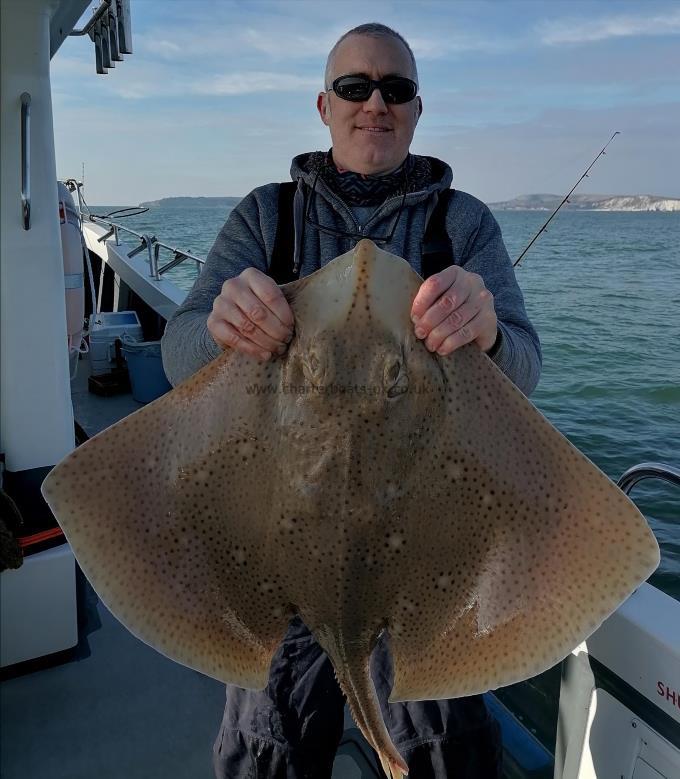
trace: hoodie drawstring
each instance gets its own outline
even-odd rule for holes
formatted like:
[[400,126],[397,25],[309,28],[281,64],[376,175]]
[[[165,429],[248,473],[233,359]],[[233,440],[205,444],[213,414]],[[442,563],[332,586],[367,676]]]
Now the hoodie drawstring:
[[293,209],[294,223],[294,241],[293,264],[293,272],[296,276],[300,273],[302,248],[304,229],[304,209],[305,201],[303,189],[304,185],[302,177],[298,177],[297,182],[297,188],[294,197]]

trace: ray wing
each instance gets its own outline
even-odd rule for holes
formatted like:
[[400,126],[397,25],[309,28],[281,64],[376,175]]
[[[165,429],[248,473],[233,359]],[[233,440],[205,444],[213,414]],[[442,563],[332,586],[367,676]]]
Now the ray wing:
[[70,542],[78,562],[104,602],[135,635],[169,657],[223,681],[258,689],[266,685],[271,657],[284,633],[290,616],[287,604],[275,593],[267,565],[269,507],[273,486],[272,403],[265,388],[276,384],[280,364],[262,365],[239,354],[225,354],[172,392],[86,442],[54,469],[43,484],[43,493]]
[[[558,662],[595,629],[659,565],[658,543],[637,508],[611,481],[557,431],[487,357],[471,345],[440,361],[446,377],[446,402],[429,458],[417,466],[413,481],[430,499],[411,501],[405,512],[422,560],[420,572],[401,585],[406,597],[421,604],[415,621],[394,610],[391,644],[395,666],[395,683],[391,700],[446,698],[474,694],[528,678]],[[429,525],[429,548],[418,538]]]

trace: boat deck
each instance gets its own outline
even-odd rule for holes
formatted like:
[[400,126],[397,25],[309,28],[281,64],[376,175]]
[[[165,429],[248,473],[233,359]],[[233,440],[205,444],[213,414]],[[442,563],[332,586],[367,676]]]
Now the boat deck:
[[[71,661],[4,681],[1,688],[0,713],[3,746],[0,773],[4,779],[48,778],[53,779],[145,779],[182,777],[212,779],[211,749],[221,721],[225,692],[224,685],[164,657],[134,637],[116,620],[86,584],[84,594],[90,628],[102,624],[82,640]],[[377,775],[354,744],[346,743],[338,751],[332,779],[360,779]],[[346,736],[357,738],[359,734],[346,714]]]

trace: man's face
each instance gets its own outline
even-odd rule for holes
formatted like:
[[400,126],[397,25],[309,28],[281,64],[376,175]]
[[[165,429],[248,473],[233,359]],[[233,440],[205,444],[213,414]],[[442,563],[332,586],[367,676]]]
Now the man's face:
[[[317,105],[322,121],[329,127],[333,146],[333,156],[336,166],[366,175],[386,173],[398,167],[407,155],[417,122],[422,109],[420,96],[407,103],[395,105],[385,103],[379,90],[375,89],[367,101],[361,102],[345,101],[331,91],[319,94]],[[330,82],[342,75],[364,74],[376,81],[388,75],[396,75],[413,78],[411,62],[407,49],[397,39],[382,37],[377,38],[364,35],[351,35],[340,44],[333,61]]]

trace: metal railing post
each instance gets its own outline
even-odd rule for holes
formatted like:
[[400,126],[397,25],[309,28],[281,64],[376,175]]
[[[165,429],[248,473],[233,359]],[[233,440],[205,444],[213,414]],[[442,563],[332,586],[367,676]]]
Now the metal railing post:
[[20,97],[21,103],[21,195],[23,226],[25,230],[29,230],[31,225],[31,204],[30,181],[30,116],[31,96],[28,92],[23,92]]
[[160,247],[154,245],[156,242],[155,236],[152,237],[145,233],[146,247],[147,249],[150,267],[150,274],[155,280],[159,280],[160,276],[158,272],[158,256]]

